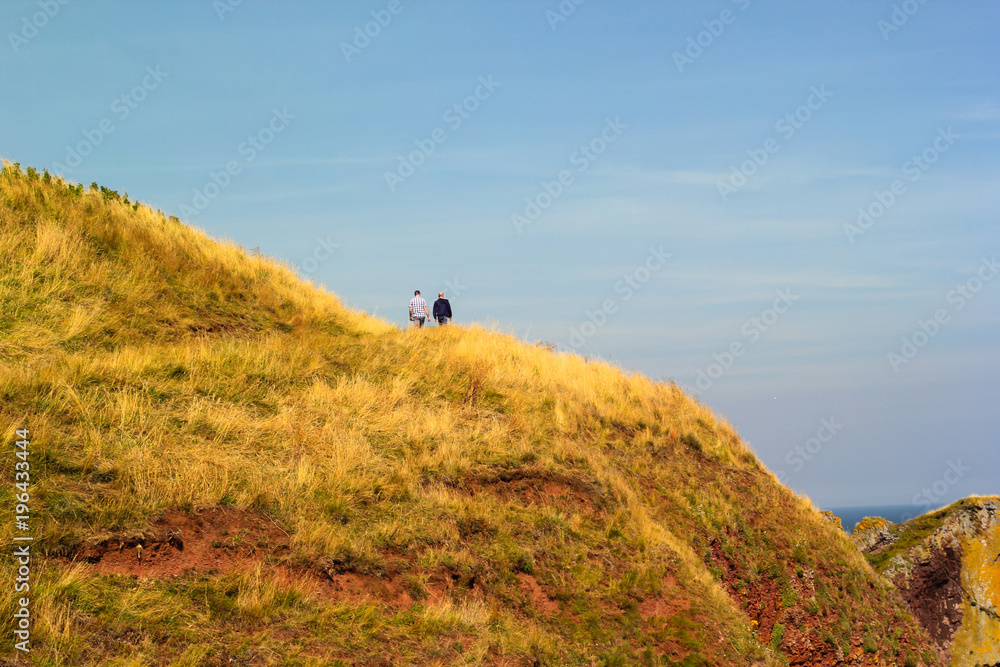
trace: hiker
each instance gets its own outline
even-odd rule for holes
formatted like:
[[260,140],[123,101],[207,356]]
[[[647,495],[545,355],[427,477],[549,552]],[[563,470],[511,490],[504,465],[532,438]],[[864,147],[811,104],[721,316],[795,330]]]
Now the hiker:
[[427,302],[420,296],[420,291],[416,290],[409,304],[409,315],[410,321],[415,323],[418,328],[422,328],[428,316]]
[[433,306],[433,316],[440,326],[446,325],[452,317],[452,312],[450,302],[444,298],[443,292],[439,292],[438,297]]

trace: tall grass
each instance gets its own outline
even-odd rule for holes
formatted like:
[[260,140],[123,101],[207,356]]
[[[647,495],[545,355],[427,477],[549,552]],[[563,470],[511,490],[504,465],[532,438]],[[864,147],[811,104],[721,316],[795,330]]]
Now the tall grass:
[[[0,430],[10,442],[17,428],[31,428],[34,523],[39,548],[54,560],[91,535],[141,528],[167,509],[222,505],[265,515],[287,527],[292,539],[288,563],[313,563],[331,555],[376,573],[390,553],[413,554],[425,572],[444,568],[479,581],[479,593],[452,597],[406,611],[322,605],[304,588],[292,596],[260,570],[208,584],[130,584],[50,561],[35,600],[52,664],[83,664],[88,651],[113,665],[140,659],[97,644],[102,629],[134,624],[142,636],[135,649],[144,664],[208,664],[221,646],[234,655],[243,649],[227,623],[258,629],[290,624],[311,639],[269,639],[269,646],[314,650],[300,661],[341,659],[384,642],[422,664],[520,664],[528,657],[550,664],[583,664],[623,643],[629,661],[668,645],[719,665],[783,659],[757,639],[747,614],[711,569],[705,553],[712,536],[727,535],[756,569],[785,561],[795,541],[807,543],[816,569],[874,577],[841,534],[765,471],[731,426],[675,386],[476,326],[407,331],[344,307],[334,295],[297,277],[290,267],[103,192],[30,178],[8,162],[0,175]],[[644,575],[625,586],[615,580],[628,570],[675,573],[693,629],[654,631],[633,612],[638,599],[662,594],[662,584]],[[574,480],[575,508],[513,501],[496,479]],[[528,612],[514,573],[528,569],[558,600],[565,613],[547,619]],[[857,616],[842,599],[828,612],[858,627],[878,620]],[[874,600],[878,611],[898,608],[887,593]],[[212,601],[234,590],[235,607]],[[5,449],[0,464],[12,469],[11,450]],[[156,632],[175,637],[157,649]],[[278,658],[260,653],[259,664],[278,664]],[[13,609],[11,597],[0,600],[0,612]],[[3,523],[0,538],[10,540],[12,527]],[[0,491],[0,503],[11,502],[10,489]],[[609,616],[608,604],[625,610]]]

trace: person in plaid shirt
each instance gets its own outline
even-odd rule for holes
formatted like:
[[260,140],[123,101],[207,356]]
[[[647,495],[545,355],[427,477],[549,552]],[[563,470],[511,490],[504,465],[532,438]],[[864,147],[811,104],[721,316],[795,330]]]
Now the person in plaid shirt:
[[415,323],[418,328],[422,328],[428,316],[428,310],[426,301],[420,295],[420,291],[416,290],[409,304],[409,313],[410,321]]

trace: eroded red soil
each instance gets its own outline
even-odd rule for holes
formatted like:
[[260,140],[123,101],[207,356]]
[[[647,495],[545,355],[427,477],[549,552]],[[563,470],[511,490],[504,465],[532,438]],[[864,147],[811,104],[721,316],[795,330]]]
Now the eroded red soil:
[[92,563],[100,574],[118,574],[154,577],[172,577],[192,572],[209,573],[227,573],[281,554],[288,549],[289,537],[287,532],[271,520],[229,508],[210,508],[197,513],[169,510],[146,530],[111,534],[89,539],[77,547],[72,560]]
[[601,509],[603,504],[597,489],[578,478],[558,475],[549,471],[528,469],[518,469],[484,476],[471,475],[463,481],[462,486],[469,494],[490,493],[505,501],[525,506],[544,506],[555,507],[564,511],[597,514]]
[[352,565],[332,559],[321,559],[307,568],[288,563],[289,535],[280,525],[265,517],[230,508],[209,508],[198,512],[168,511],[146,530],[114,533],[89,539],[76,548],[70,560],[89,563],[102,575],[116,574],[137,577],[169,578],[202,574],[223,574],[249,570],[261,564],[279,584],[297,586],[324,600],[379,603],[394,609],[408,609],[417,601],[437,602],[451,595],[482,595],[482,589],[475,577],[441,567],[427,572],[418,569],[414,554],[386,553],[376,571],[360,572]]

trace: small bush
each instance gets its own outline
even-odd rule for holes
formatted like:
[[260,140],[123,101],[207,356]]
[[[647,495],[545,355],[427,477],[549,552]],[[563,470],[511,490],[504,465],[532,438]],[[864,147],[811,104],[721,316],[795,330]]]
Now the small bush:
[[680,439],[683,444],[692,450],[700,453],[704,451],[702,442],[696,433],[692,432],[688,432],[682,435]]
[[404,576],[404,588],[413,600],[418,601],[424,600],[429,596],[429,592],[419,577],[411,575]]
[[786,629],[784,625],[780,623],[776,623],[773,628],[770,644],[776,651],[778,649],[785,634]]
[[800,599],[797,593],[791,586],[787,586],[782,589],[781,596],[781,601],[782,607],[787,608],[792,606]]
[[534,569],[534,561],[532,555],[527,553],[521,552],[514,559],[512,565],[514,572],[521,572],[529,574],[533,573]]

